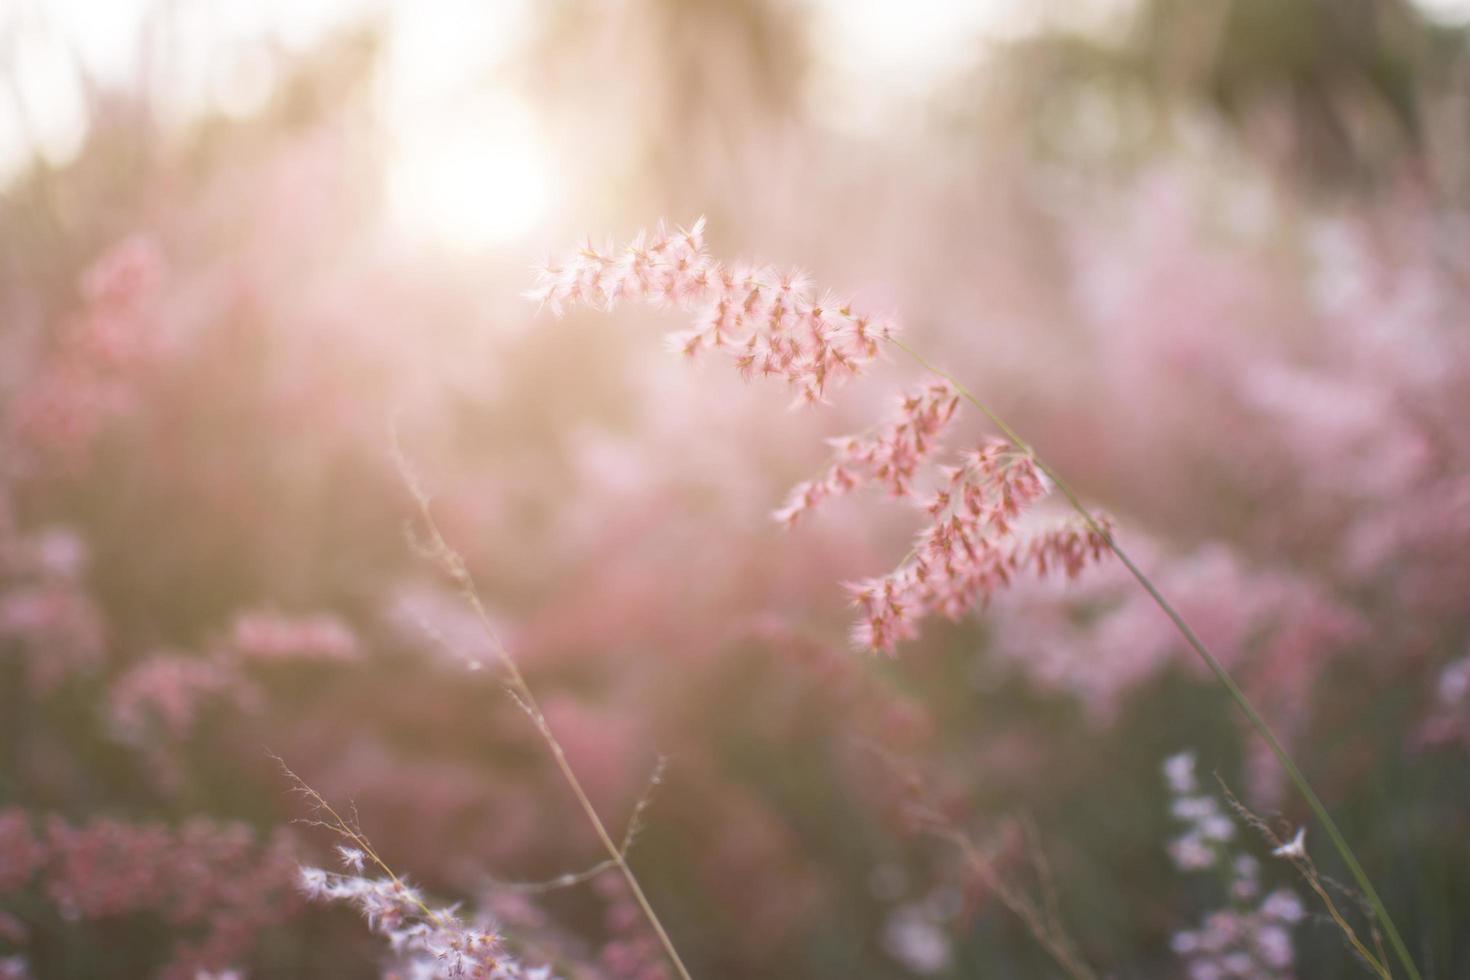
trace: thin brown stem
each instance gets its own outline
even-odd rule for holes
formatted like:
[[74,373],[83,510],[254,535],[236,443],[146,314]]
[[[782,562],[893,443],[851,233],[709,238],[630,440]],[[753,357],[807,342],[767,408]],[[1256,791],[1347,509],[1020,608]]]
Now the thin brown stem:
[[510,652],[499,636],[482,601],[474,578],[462,556],[448,545],[432,515],[427,494],[422,488],[398,447],[395,429],[394,448],[400,472],[417,505],[424,528],[429,536],[427,553],[439,563],[454,582],[474,614],[506,676],[508,688],[531,719],[548,747],[560,773],[573,794],[611,862],[619,871],[681,980],[691,980],[691,976],[627,860],[625,852],[612,839],[566,756],[562,746],[552,730],[533,692]]
[[978,879],[999,898],[1002,904],[1022,921],[1034,939],[1073,980],[1096,980],[1097,975],[1078,953],[1062,928],[1061,922],[1045,904],[1039,904],[1011,885],[995,870],[991,859],[964,834],[938,820],[931,822],[930,832],[958,849]]
[[327,820],[312,819],[299,821],[305,824],[327,829],[351,843],[387,877],[401,894],[407,895],[434,924],[441,927],[446,925],[442,917],[425,903],[413,890],[409,889],[375,849],[357,824],[354,807],[354,820],[350,821],[343,818],[329,802],[292,770],[280,756],[272,755],[284,774],[291,782],[295,791],[306,797],[315,813],[324,813],[331,819]]
[[[1342,913],[1324,885],[1324,879],[1317,870],[1315,864],[1304,849],[1298,854],[1282,855],[1321,900],[1329,915],[1342,933],[1349,946],[1368,968],[1384,980],[1393,980],[1375,927],[1372,932],[1378,952],[1376,956],[1370,952]],[[1280,853],[1285,841],[1273,831],[1268,823],[1242,803],[1223,779],[1218,779],[1229,806],[1235,814],[1261,836],[1274,853]],[[1335,885],[1356,902],[1360,897],[1340,885]],[[1370,908],[1366,913],[1371,928],[1374,918]]]

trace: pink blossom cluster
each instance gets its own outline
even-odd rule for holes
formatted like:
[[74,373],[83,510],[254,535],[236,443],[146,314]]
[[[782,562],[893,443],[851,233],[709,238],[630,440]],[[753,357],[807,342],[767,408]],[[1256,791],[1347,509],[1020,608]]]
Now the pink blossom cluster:
[[65,920],[90,920],[122,915],[138,908],[155,906],[163,901],[167,890],[166,871],[174,842],[170,831],[159,825],[134,826],[111,820],[101,820],[75,828],[54,817],[45,823],[45,836],[49,857],[46,890]]
[[[1292,980],[1295,955],[1289,928],[1304,917],[1300,900],[1291,891],[1279,890],[1269,894],[1256,906],[1238,910],[1220,910],[1207,915],[1198,929],[1180,931],[1171,939],[1171,948],[1184,959],[1190,980],[1227,980],[1232,977],[1247,980]],[[1246,879],[1237,877],[1235,885],[1239,889]]]
[[1306,916],[1301,901],[1293,891],[1282,887],[1263,895],[1258,861],[1247,854],[1231,854],[1227,846],[1234,835],[1234,825],[1214,796],[1202,794],[1196,778],[1194,753],[1184,752],[1166,759],[1163,770],[1171,793],[1171,814],[1188,826],[1186,833],[1169,844],[1170,855],[1177,867],[1187,872],[1216,871],[1226,883],[1226,906],[1206,915],[1197,928],[1178,931],[1171,939],[1171,948],[1184,959],[1189,980],[1229,980],[1236,977],[1252,980],[1292,980],[1295,955],[1290,928]]
[[852,310],[851,305],[830,294],[814,296],[809,278],[799,271],[780,273],[763,265],[726,265],[707,254],[702,217],[689,229],[670,232],[661,224],[652,235],[639,234],[622,249],[593,247],[590,242],[574,255],[539,269],[536,285],[526,295],[558,314],[577,305],[609,310],[623,299],[695,314],[692,328],[669,336],[670,348],[692,357],[704,351],[719,351],[731,358],[742,377],[773,376],[785,379],[806,403],[821,401],[830,388],[859,374],[878,354],[880,342],[893,335],[893,324]]
[[946,426],[954,419],[960,399],[949,383],[935,379],[916,390],[901,395],[898,416],[871,433],[831,439],[837,458],[820,478],[797,484],[790,493],[786,504],[772,516],[789,528],[805,513],[812,510],[829,497],[845,494],[863,485],[873,483],[884,485],[894,497],[909,497],[920,468],[939,448],[939,438]]
[[525,968],[507,951],[498,932],[466,924],[453,907],[430,908],[421,892],[394,876],[369,877],[364,874],[365,855],[355,848],[341,847],[338,852],[348,873],[337,873],[314,867],[300,867],[297,878],[298,889],[311,900],[346,903],[356,909],[372,930],[385,938],[399,967],[415,977],[478,980],[552,980],[549,967]]
[[0,812],[0,897],[32,887],[65,922],[87,922],[148,914],[180,932],[164,977],[191,978],[200,970],[225,970],[250,953],[261,931],[289,918],[297,908],[290,886],[295,867],[286,837],[279,835],[261,843],[247,826],[193,818],[175,829],[156,823],[129,823],[103,818],[76,825],[56,816],[48,817],[38,833],[22,811],[12,808]]
[[1190,980],[1292,980],[1295,955],[1290,929],[1306,915],[1295,893],[1285,889],[1274,890],[1252,906],[1251,901],[1259,896],[1259,886],[1255,879],[1254,862],[1245,857],[1232,865],[1232,892],[1242,896],[1235,901],[1238,907],[1219,910],[1206,915],[1198,928],[1177,932],[1171,939],[1171,948],[1184,959]]
[[135,310],[153,297],[163,279],[164,265],[157,243],[147,236],[135,234],[118,243],[96,260],[82,276],[82,291],[89,304],[100,309]]
[[[777,276],[765,267],[727,267],[707,255],[702,218],[689,230],[670,233],[661,226],[650,239],[640,235],[620,252],[586,246],[569,260],[540,269],[536,286],[526,294],[558,314],[576,304],[609,310],[622,298],[695,313],[694,327],[673,337],[671,347],[691,356],[708,349],[730,353],[742,376],[778,374],[800,390],[803,402],[821,401],[831,381],[856,376],[895,328],[827,295],[814,301],[807,278],[798,273]],[[1028,568],[1043,576],[1056,567],[1072,578],[1107,549],[1110,531],[1103,522],[1074,521],[1024,536],[1012,534],[1025,509],[1046,494],[1047,485],[1032,455],[1003,441],[990,441],[941,472],[945,484],[923,505],[933,522],[920,533],[912,555],[889,575],[849,586],[861,616],[852,636],[858,647],[892,652],[899,641],[917,637],[917,622],[933,612],[957,618]],[[939,437],[956,415],[960,397],[952,384],[935,377],[901,398],[897,416],[871,433],[835,439],[836,459],[820,477],[798,484],[773,516],[788,527],[824,501],[870,483],[882,484],[895,496],[913,499],[921,468],[939,448]]]
[[41,841],[37,839],[25,814],[17,808],[0,810],[0,896],[19,890],[27,885],[36,871],[45,863],[47,853]]
[[1421,746],[1430,747],[1458,744],[1470,746],[1470,653],[1446,664],[1440,671],[1435,686],[1434,697],[1426,718],[1422,721],[1416,733],[1416,740]]
[[942,467],[944,482],[923,505],[931,523],[918,533],[911,556],[889,575],[852,584],[848,587],[861,616],[852,636],[858,646],[891,652],[898,641],[915,637],[919,620],[933,612],[957,619],[977,604],[987,603],[996,590],[1009,584],[1016,574],[1029,569],[1043,577],[1056,568],[1075,578],[1089,562],[1099,560],[1107,546],[1107,525],[1100,520],[1101,531],[1080,520],[1028,533],[1018,527],[1025,511],[1047,493],[1047,485],[1032,456],[1003,441],[991,440],[962,456],[960,465]]
[[[1041,352],[1053,369],[1094,379],[1089,426],[1076,436],[1071,472],[1090,465],[1141,510],[1160,515],[1160,526],[1196,526],[1211,538],[1230,541],[1231,575],[1187,598],[1186,619],[1227,628],[1228,655],[1259,654],[1239,668],[1250,694],[1281,702],[1266,709],[1273,725],[1304,726],[1302,700],[1326,662],[1369,646],[1400,654],[1372,659],[1391,678],[1412,663],[1438,669],[1442,650],[1459,650],[1470,569],[1470,444],[1463,421],[1470,409],[1470,343],[1463,328],[1467,297],[1462,228],[1416,194],[1390,195],[1382,204],[1328,213],[1295,204],[1292,219],[1221,235],[1212,218],[1217,190],[1212,175],[1165,166],[1144,177],[1134,195],[1116,200],[1120,221],[1101,224],[1090,214],[1073,228],[1077,313],[1090,342],[1076,345],[1077,361],[1062,368],[1053,349]],[[1094,619],[1069,635],[1038,638],[1035,617],[1016,627],[1021,662],[1071,649],[1067,664],[1051,663],[1033,673],[1106,709],[1116,693],[1173,659],[1154,639],[1170,629],[1162,617],[1142,611]],[[1210,543],[1193,556],[1158,556],[1189,579],[1189,566],[1221,565],[1222,545]],[[1260,602],[1291,576],[1295,598]],[[1178,589],[1167,566],[1155,580],[1173,600]],[[1059,413],[1058,440],[1076,428],[1070,415]],[[1110,432],[1105,459],[1089,437]],[[1237,509],[1212,506],[1228,498],[1253,503]],[[1296,252],[1297,261],[1280,262],[1281,248]]]
[[0,645],[11,640],[25,660],[29,685],[35,693],[42,694],[53,689],[68,675],[94,669],[103,661],[106,652],[104,625],[100,611],[86,593],[71,583],[39,583],[17,586],[0,594]]
[[1184,833],[1170,842],[1168,850],[1176,866],[1185,871],[1203,870],[1217,866],[1223,858],[1225,846],[1235,837],[1235,824],[1223,810],[1217,797],[1201,792],[1195,772],[1196,761],[1193,753],[1185,752],[1167,758],[1163,767],[1171,795],[1170,814],[1186,826]]
[[109,712],[114,732],[125,741],[140,744],[156,724],[169,738],[177,740],[187,737],[194,729],[202,703],[209,699],[227,697],[243,708],[257,702],[258,692],[229,662],[221,658],[208,659],[178,654],[156,654],[129,668],[114,682],[109,693]]
[[611,938],[601,948],[597,959],[611,980],[668,980],[669,974],[662,951],[649,929],[628,888],[621,878],[610,874],[605,874],[596,879],[595,887],[607,903],[604,919]]
[[164,276],[164,263],[158,246],[149,237],[135,236],[121,242],[99,258],[82,276],[83,309],[64,333],[64,344],[47,358],[41,371],[18,393],[5,418],[7,433],[19,446],[75,463],[108,419],[127,410],[134,400],[129,374],[145,355],[151,342],[147,332],[149,308]]
[[[1297,570],[1250,563],[1234,549],[1212,541],[1184,554],[1172,554],[1142,535],[1129,544],[1134,557],[1222,662],[1238,675],[1250,697],[1282,736],[1290,738],[1305,721],[1302,710],[1325,658],[1359,640],[1367,632],[1363,614]],[[1063,591],[1061,583],[1039,580],[1014,589],[990,619],[995,651],[1041,686],[1075,695],[1101,723],[1114,716],[1128,691],[1174,665],[1199,675],[1204,671],[1168,619],[1121,565],[1108,565]],[[1263,754],[1251,759],[1249,790],[1264,800],[1280,782],[1282,771]]]
[[296,617],[258,612],[240,614],[226,639],[205,656],[174,652],[157,652],[130,666],[113,682],[109,695],[109,718],[114,733],[125,741],[142,745],[155,730],[176,741],[192,733],[204,701],[226,701],[245,711],[260,706],[262,694],[244,668],[258,664],[350,660],[360,655],[356,634],[336,617],[320,613]]
[[107,699],[107,721],[112,735],[142,752],[155,783],[167,790],[176,789],[184,777],[179,752],[197,726],[207,705],[221,708],[229,706],[243,712],[257,712],[265,706],[264,692],[250,668],[275,666],[296,662],[336,662],[357,658],[360,649],[356,634],[336,617],[324,614],[296,616],[257,612],[240,614],[225,638],[214,641],[204,654],[169,651],[154,652],[127,667],[112,680]]
[[5,504],[0,502],[0,572],[18,578],[54,583],[75,583],[81,581],[90,563],[90,550],[85,539],[70,527],[60,524],[46,525],[24,534],[19,533],[13,526],[14,521],[5,512]]
[[55,689],[68,675],[98,670],[106,657],[106,632],[102,614],[82,583],[90,558],[85,540],[65,526],[54,525],[23,533],[13,530],[9,536],[0,526],[0,648],[11,645],[24,658],[28,684],[34,693],[43,694]]
[[231,651],[243,661],[278,662],[291,660],[328,662],[356,660],[361,654],[355,633],[335,616],[323,614],[295,617],[262,611],[241,614],[235,619],[229,645]]

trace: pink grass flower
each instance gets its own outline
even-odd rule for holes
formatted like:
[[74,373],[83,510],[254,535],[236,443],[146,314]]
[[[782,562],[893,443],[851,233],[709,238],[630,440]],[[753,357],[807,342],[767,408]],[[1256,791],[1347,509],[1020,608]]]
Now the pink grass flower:
[[29,683],[34,693],[43,694],[55,688],[69,675],[94,670],[100,665],[106,655],[105,630],[100,611],[86,594],[68,584],[20,586],[0,595],[0,640],[14,640],[25,657]]
[[0,895],[5,895],[26,886],[37,870],[46,861],[46,850],[42,843],[32,831],[30,823],[25,814],[18,809],[0,810]]
[[941,434],[955,416],[960,399],[948,382],[936,379],[900,397],[896,417],[871,433],[832,439],[836,458],[820,477],[798,484],[790,493],[784,506],[773,514],[774,518],[788,527],[827,498],[846,494],[866,484],[877,483],[885,486],[894,497],[910,496],[919,469],[938,449]]
[[1105,535],[1079,519],[1029,533],[1020,522],[1030,507],[1047,493],[1047,484],[1031,456],[1000,440],[992,440],[963,456],[961,465],[943,468],[945,483],[923,504],[931,522],[919,532],[909,557],[890,574],[849,585],[849,591],[860,616],[852,637],[857,646],[892,653],[897,643],[917,635],[917,621],[936,613],[956,620],[977,605],[985,606],[997,590],[1009,585],[1017,574],[1029,570],[1042,577],[1056,568],[1075,578],[1089,562],[1099,560],[1107,545]]
[[65,921],[90,921],[144,913],[154,915],[179,932],[171,960],[158,975],[166,980],[185,980],[205,971],[229,970],[251,951],[261,932],[289,918],[300,904],[289,884],[294,869],[289,840],[282,835],[260,842],[247,826],[194,818],[177,827],[102,819],[76,825],[54,815],[45,820],[44,859],[38,889]]
[[[689,229],[670,232],[661,225],[652,236],[639,235],[623,248],[585,246],[576,254],[542,268],[528,296],[558,315],[579,305],[608,311],[623,299],[694,314],[691,327],[670,336],[668,347],[685,356],[722,352],[743,377],[778,376],[798,391],[798,402],[820,402],[832,385],[859,374],[896,330],[891,323],[860,312],[828,293],[817,297],[808,278],[800,272],[778,273],[766,266],[727,266],[708,256],[702,218]],[[1027,569],[1043,577],[1056,568],[1074,579],[1088,563],[1101,559],[1110,532],[1105,521],[1072,521],[1028,534],[1016,531],[1026,510],[1049,490],[1031,453],[994,439],[940,471],[942,486],[922,505],[932,522],[920,532],[912,553],[894,572],[847,587],[861,616],[851,636],[858,647],[892,653],[898,642],[916,637],[918,621],[936,612],[956,619]],[[818,478],[797,484],[773,517],[788,528],[824,501],[872,483],[882,484],[894,497],[913,499],[924,468],[938,451],[940,435],[956,416],[960,397],[951,383],[935,378],[901,397],[899,413],[872,432],[833,440],[836,458]]]
[[140,743],[155,726],[174,740],[186,738],[194,729],[204,702],[227,697],[243,708],[256,702],[259,694],[239,672],[222,661],[160,653],[134,665],[114,683],[109,695],[110,717],[115,733],[126,742]]
[[243,661],[263,662],[306,661],[337,662],[355,660],[361,655],[356,634],[335,616],[319,615],[292,617],[269,612],[252,612],[239,615],[233,625],[230,648]]
[[743,377],[779,377],[797,391],[799,404],[822,401],[829,389],[857,375],[878,355],[880,341],[892,335],[893,325],[853,311],[849,304],[829,294],[815,296],[808,276],[798,271],[782,273],[760,265],[727,266],[708,255],[704,240],[704,218],[689,228],[671,232],[661,225],[651,235],[639,234],[622,248],[585,246],[575,254],[540,268],[535,286],[525,294],[558,315],[579,305],[609,311],[622,300],[693,314],[691,327],[668,336],[669,348],[691,358],[710,351],[728,358]]

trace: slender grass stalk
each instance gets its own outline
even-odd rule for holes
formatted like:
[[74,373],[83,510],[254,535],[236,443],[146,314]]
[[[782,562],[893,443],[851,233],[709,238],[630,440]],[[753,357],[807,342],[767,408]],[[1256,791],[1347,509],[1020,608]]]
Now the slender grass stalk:
[[631,867],[623,850],[614,842],[570,764],[560,743],[552,731],[532,690],[493,627],[468,570],[462,561],[455,561],[453,574],[477,617],[507,675],[512,693],[536,725],[547,745],[559,770],[612,862],[622,875],[647,921],[654,931],[681,980],[692,980],[690,975]]
[[460,554],[448,545],[431,513],[428,495],[421,487],[398,446],[395,428],[393,445],[399,469],[418,507],[425,529],[429,535],[428,548],[431,557],[439,561],[456,585],[475,616],[505,674],[510,693],[536,726],[562,775],[608,856],[609,863],[619,870],[647,922],[655,933],[680,980],[693,980],[627,860],[626,848],[620,848],[613,840],[589,798],[549,724],[536,697],[488,615],[471,572]]
[[1323,803],[1268,724],[1220,662],[1209,650],[1179,613],[1121,547],[1112,533],[1097,521],[1062,477],[1002,419],[953,376],[932,364],[901,340],[890,336],[889,342],[912,358],[920,366],[951,383],[959,395],[984,414],[1017,448],[1030,453],[1038,468],[1050,479],[1093,530],[1105,540],[1111,550],[1176,627],[1191,648],[1208,667],[1253,727],[1265,741],[1321,824],[1381,923],[1400,962],[1411,980],[1422,979],[1397,928],[1362,866]]
[[[1339,909],[1325,886],[1331,879],[1325,881],[1304,849],[1286,857],[1308,886],[1314,891],[1352,950],[1366,966],[1384,980],[1393,980],[1377,929],[1370,920],[1371,933],[1377,953],[1371,952]],[[1286,844],[1271,828],[1267,822],[1244,805],[1235,795],[1223,779],[1218,779],[1228,804],[1238,817],[1258,832],[1274,851]]]
[[349,822],[340,815],[325,798],[289,767],[282,757],[270,754],[291,784],[293,790],[306,798],[311,805],[313,813],[325,813],[329,819],[325,820],[314,817],[297,822],[323,828],[347,840],[380,870],[402,894],[411,896],[412,901],[424,914],[426,918],[441,928],[448,925],[442,916],[410,889],[377,852],[367,837],[360,829],[356,818]]

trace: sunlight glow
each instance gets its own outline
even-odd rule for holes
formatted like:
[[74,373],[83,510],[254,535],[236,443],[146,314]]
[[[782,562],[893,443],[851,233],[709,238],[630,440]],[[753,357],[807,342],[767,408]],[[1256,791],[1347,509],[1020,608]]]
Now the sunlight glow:
[[507,96],[500,95],[478,99],[470,108],[411,125],[396,141],[388,172],[388,197],[394,219],[409,230],[426,234],[453,246],[476,248],[512,241],[524,235],[546,216],[551,201],[552,170],[549,158],[537,137],[533,116],[525,106]]

